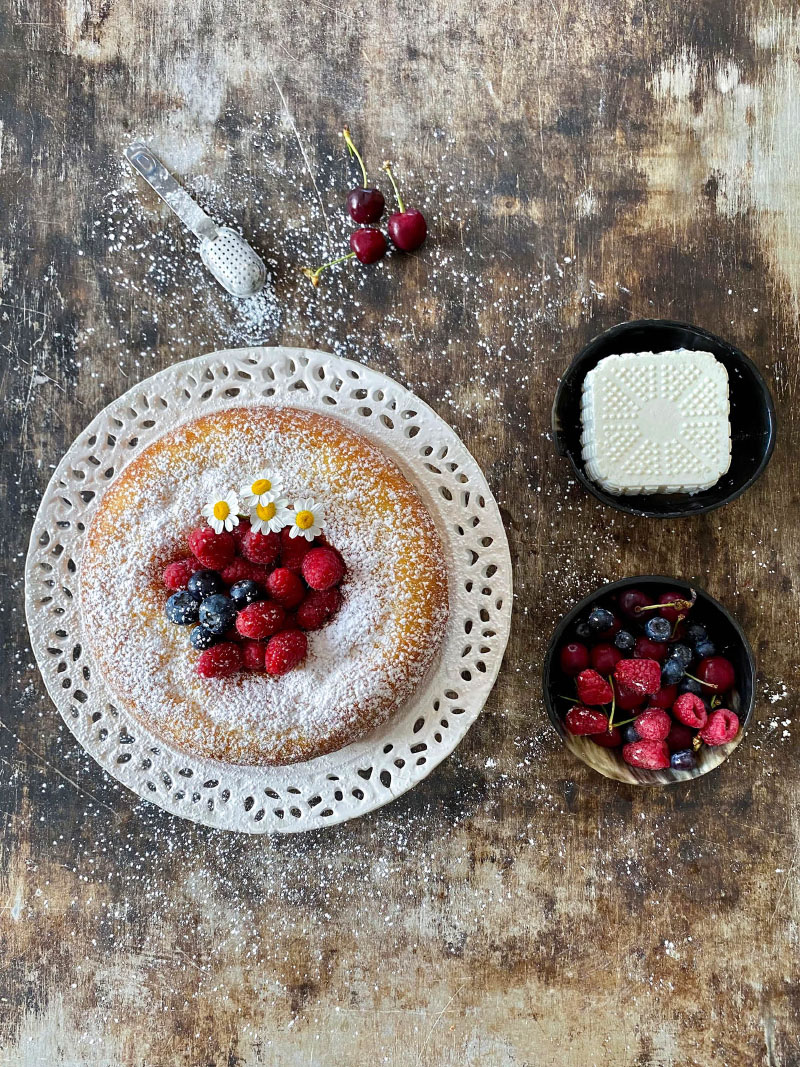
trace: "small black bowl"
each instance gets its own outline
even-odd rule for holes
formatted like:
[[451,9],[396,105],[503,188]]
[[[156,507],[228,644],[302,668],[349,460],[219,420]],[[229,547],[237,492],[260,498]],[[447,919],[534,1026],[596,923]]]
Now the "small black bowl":
[[[665,576],[648,575],[620,580],[603,586],[582,600],[560,620],[548,646],[543,669],[543,693],[545,706],[551,723],[570,751],[590,767],[607,777],[635,785],[666,785],[699,777],[719,766],[738,746],[751,719],[755,700],[756,663],[749,643],[739,624],[726,608],[695,584]],[[626,588],[639,588],[655,597],[666,591],[695,591],[697,597],[690,619],[705,624],[720,653],[730,659],[736,671],[737,687],[732,693],[729,708],[739,716],[740,730],[733,742],[720,746],[701,746],[696,768],[689,771],[669,769],[653,771],[632,767],[623,761],[620,750],[603,748],[587,737],[571,735],[565,728],[563,716],[569,704],[560,697],[575,691],[574,680],[561,672],[559,658],[560,648],[574,638],[575,625],[587,616],[595,605],[613,606],[613,599]]]
[[[698,327],[668,320],[635,320],[612,328],[590,341],[576,356],[562,378],[556,394],[552,415],[554,440],[559,453],[569,458],[579,482],[598,500],[616,509],[640,516],[670,518],[699,514],[710,511],[735,499],[754,483],[767,466],[775,445],[776,421],[773,400],[764,379],[752,361],[733,345]],[[581,442],[582,427],[581,410],[582,386],[587,373],[608,355],[650,351],[658,353],[680,349],[709,351],[726,367],[729,379],[731,438],[731,462],[729,470],[716,484],[695,494],[614,495],[608,492],[588,477],[584,467]]]

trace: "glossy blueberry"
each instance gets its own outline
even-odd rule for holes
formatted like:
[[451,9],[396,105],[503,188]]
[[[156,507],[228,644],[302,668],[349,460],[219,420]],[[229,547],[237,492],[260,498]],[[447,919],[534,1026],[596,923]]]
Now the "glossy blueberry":
[[621,728],[622,739],[624,744],[628,744],[640,740],[640,737],[633,724],[629,724]]
[[249,580],[242,580],[231,586],[229,594],[234,603],[236,608],[240,610],[248,605],[264,598],[264,596],[259,586],[255,581]]
[[696,757],[694,752],[690,749],[678,751],[672,754],[670,761],[670,768],[684,770],[693,770],[696,766]]
[[700,641],[707,639],[707,632],[705,626],[696,622],[691,622],[686,629],[686,637],[690,644],[695,645]]
[[598,607],[593,609],[588,618],[587,622],[591,631],[598,633],[608,630],[614,625],[614,617],[612,613],[606,609]]
[[670,658],[663,664],[661,672],[661,681],[662,687],[677,685],[683,676],[684,672],[684,668],[680,661],[676,659]]
[[644,634],[651,640],[660,643],[668,641],[672,631],[672,624],[665,618],[661,616],[654,616],[649,619],[644,627]]
[[668,658],[679,662],[684,669],[688,667],[694,657],[692,650],[686,645],[681,643],[677,643],[670,648],[668,654]]
[[683,677],[678,684],[678,690],[679,694],[690,693],[697,695],[703,694],[703,686],[693,678]]
[[717,649],[713,642],[707,639],[698,642],[695,646],[695,651],[698,657],[703,658],[714,656],[717,654]]
[[594,632],[586,622],[579,622],[575,628],[575,633],[577,638],[582,641],[592,638],[594,636]]
[[188,591],[199,601],[216,593],[224,593],[225,585],[219,574],[212,570],[199,570],[190,577],[187,586]]
[[166,614],[169,621],[181,625],[189,624],[198,621],[198,601],[186,590],[181,590],[172,594],[166,602]]
[[190,634],[190,642],[193,647],[199,651],[203,651],[210,648],[218,642],[220,637],[201,625],[197,625],[192,630]]
[[623,652],[632,652],[635,646],[635,638],[631,633],[625,630],[620,630],[614,635],[613,642],[616,648]]
[[237,609],[233,602],[228,596],[221,594],[213,594],[202,601],[199,608],[199,620],[202,625],[213,634],[220,635],[225,634],[233,625],[236,619]]

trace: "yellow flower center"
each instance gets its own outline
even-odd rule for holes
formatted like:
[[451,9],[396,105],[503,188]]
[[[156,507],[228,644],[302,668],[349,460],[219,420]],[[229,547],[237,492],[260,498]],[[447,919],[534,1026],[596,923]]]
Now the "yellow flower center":
[[271,520],[275,515],[276,511],[276,507],[275,503],[271,502],[266,505],[257,504],[256,508],[256,512],[259,519],[266,521]]
[[259,496],[270,491],[272,485],[271,480],[264,478],[259,478],[251,486],[251,490],[253,494]]
[[312,512],[308,510],[301,510],[296,515],[295,522],[298,528],[302,530],[307,530],[314,524],[314,516]]
[[214,518],[218,520],[223,521],[228,518],[230,511],[229,505],[224,501],[219,501],[214,504],[213,511]]

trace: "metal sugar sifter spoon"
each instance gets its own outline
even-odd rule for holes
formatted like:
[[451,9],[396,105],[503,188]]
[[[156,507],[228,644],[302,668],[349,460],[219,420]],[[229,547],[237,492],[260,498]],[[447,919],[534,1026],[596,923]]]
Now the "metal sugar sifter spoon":
[[217,225],[178,183],[161,162],[144,143],[134,142],[124,149],[125,158],[167,204],[180,219],[200,240],[199,254],[203,262],[213,275],[228,292],[237,297],[250,297],[262,289],[266,281],[267,271],[264,262],[246,241],[232,228]]

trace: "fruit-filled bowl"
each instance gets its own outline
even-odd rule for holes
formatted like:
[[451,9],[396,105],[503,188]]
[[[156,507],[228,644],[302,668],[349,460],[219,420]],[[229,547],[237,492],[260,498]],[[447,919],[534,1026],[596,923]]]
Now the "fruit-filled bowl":
[[[603,503],[634,515],[661,518],[672,518],[705,513],[730,502],[747,490],[765,470],[774,449],[776,434],[775,409],[769,389],[755,364],[735,346],[703,329],[689,324],[664,320],[636,320],[617,325],[591,340],[575,357],[562,376],[553,405],[552,424],[555,445],[559,453],[569,459],[577,478],[586,490]],[[695,492],[656,492],[618,495],[609,491],[589,476],[584,460],[582,445],[583,422],[582,411],[583,386],[588,374],[606,357],[630,353],[663,353],[680,349],[710,353],[727,373],[730,429],[730,467],[714,484]]]
[[754,707],[756,666],[751,648],[742,628],[726,608],[697,585],[665,576],[651,575],[625,579],[602,586],[564,615],[551,638],[543,666],[543,698],[551,724],[573,754],[602,775],[634,785],[665,785],[699,777],[720,765],[741,742]]

